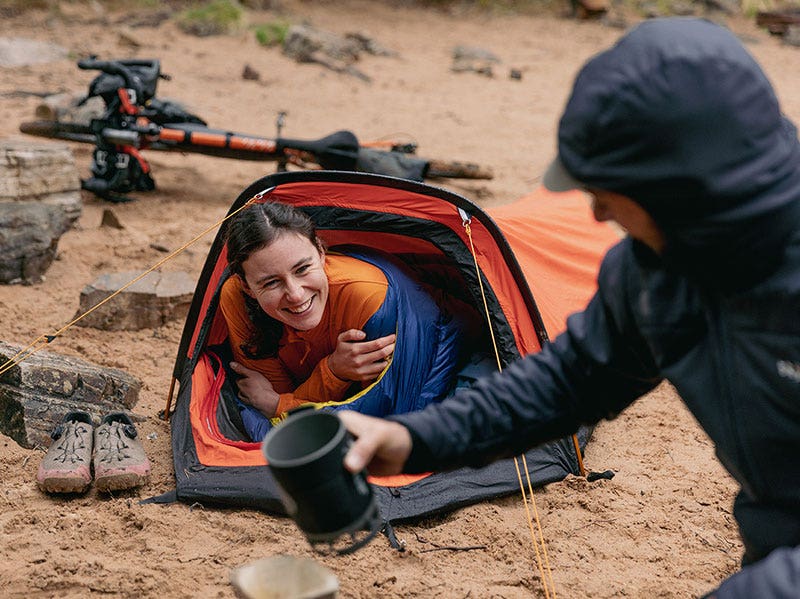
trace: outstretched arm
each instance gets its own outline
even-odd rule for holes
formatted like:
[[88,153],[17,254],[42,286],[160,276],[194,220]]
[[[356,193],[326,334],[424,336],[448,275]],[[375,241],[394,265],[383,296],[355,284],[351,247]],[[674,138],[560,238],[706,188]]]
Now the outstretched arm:
[[408,429],[397,423],[364,415],[351,410],[344,410],[337,413],[355,439],[345,458],[345,467],[350,471],[355,473],[367,468],[370,474],[378,476],[393,475],[401,472],[412,447],[412,441]]
[[598,293],[584,312],[572,316],[564,333],[538,353],[529,355],[512,364],[502,372],[479,380],[472,388],[460,390],[451,398],[416,412],[390,416],[401,428],[372,421],[344,421],[356,438],[360,435],[347,458],[350,465],[367,464],[370,471],[403,471],[409,473],[484,465],[494,460],[518,454],[534,446],[572,433],[581,425],[613,417],[638,397],[655,387],[662,379],[649,351],[618,298],[620,288],[616,284],[611,302],[617,302],[614,310]]

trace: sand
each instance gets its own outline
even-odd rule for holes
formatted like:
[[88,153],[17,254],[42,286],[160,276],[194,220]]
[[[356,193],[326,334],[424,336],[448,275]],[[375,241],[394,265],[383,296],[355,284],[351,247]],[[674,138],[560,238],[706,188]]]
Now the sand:
[[[132,29],[119,22],[126,13],[108,12],[97,4],[65,3],[60,16],[38,10],[0,20],[0,35],[54,42],[69,50],[67,58],[0,69],[0,137],[16,137],[19,122],[31,119],[39,97],[8,93],[21,90],[83,92],[92,75],[76,69],[74,59],[94,53],[101,57],[158,57],[173,80],[160,83],[160,96],[181,100],[217,127],[273,135],[277,112],[287,110],[286,137],[315,138],[346,127],[365,139],[400,133],[418,141],[421,155],[474,161],[494,167],[494,181],[444,184],[485,207],[511,201],[532,190],[554,151],[557,120],[575,74],[582,62],[617,39],[622,30],[561,16],[560,7],[535,15],[491,14],[403,7],[361,1],[311,2],[285,1],[281,12],[249,12],[251,24],[284,18],[340,33],[358,30],[399,53],[397,58],[366,56],[357,64],[372,83],[311,64],[301,64],[256,43],[252,30],[202,39],[181,33],[174,24]],[[396,526],[406,551],[394,551],[383,537],[348,557],[316,557],[291,520],[248,510],[218,509],[200,505],[139,505],[138,500],[168,491],[174,486],[168,424],[156,417],[164,406],[183,322],[174,322],[154,330],[115,332],[73,327],[49,349],[127,371],[144,382],[136,412],[147,417],[138,427],[154,469],[151,482],[139,490],[108,496],[91,491],[79,498],[48,497],[37,490],[33,479],[45,448],[25,449],[0,434],[0,594],[9,597],[233,597],[229,574],[237,566],[278,554],[315,558],[338,576],[342,597],[545,597],[524,508],[518,496],[480,503],[445,515]],[[715,460],[712,445],[666,384],[613,420],[599,424],[584,456],[591,471],[614,470],[614,479],[589,483],[576,476],[537,490],[535,496],[557,597],[685,597],[701,595],[736,570],[742,550],[730,511],[736,486]],[[253,180],[270,172],[271,165],[188,155],[148,154],[159,189],[115,206],[86,194],[78,226],[61,237],[57,258],[39,285],[0,287],[0,329],[4,341],[23,345],[70,322],[77,309],[81,289],[100,273],[147,268],[165,256],[153,246],[175,249],[222,218],[234,198]],[[788,47],[742,17],[728,19],[773,80],[787,115],[800,122],[799,49]],[[480,46],[500,57],[493,77],[450,71],[452,49],[457,45]],[[163,268],[198,275],[212,239],[207,235]],[[100,226],[102,211],[111,207],[125,227],[121,230]],[[73,146],[82,175],[88,174],[90,148]],[[261,73],[258,82],[241,78],[245,64]],[[485,548],[460,551],[424,551],[439,546]],[[522,80],[508,78],[512,67],[521,70]]]

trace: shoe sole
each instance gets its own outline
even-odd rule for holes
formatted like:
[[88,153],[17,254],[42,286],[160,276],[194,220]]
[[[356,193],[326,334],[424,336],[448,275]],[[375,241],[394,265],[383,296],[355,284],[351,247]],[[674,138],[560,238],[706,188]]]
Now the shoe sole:
[[103,492],[125,490],[144,485],[149,481],[149,476],[143,475],[133,472],[123,472],[95,478],[95,486],[97,490]]
[[84,493],[89,487],[91,482],[81,478],[66,476],[53,476],[37,482],[37,486],[43,491],[47,493]]

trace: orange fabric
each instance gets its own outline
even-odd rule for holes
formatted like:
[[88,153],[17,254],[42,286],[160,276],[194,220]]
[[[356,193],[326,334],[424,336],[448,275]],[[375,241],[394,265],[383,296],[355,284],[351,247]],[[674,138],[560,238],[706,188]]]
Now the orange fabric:
[[260,444],[237,442],[222,438],[217,426],[216,412],[219,399],[219,387],[222,381],[219,375],[215,377],[209,354],[202,354],[192,374],[192,392],[196,400],[190,403],[190,419],[192,423],[192,433],[198,458],[204,465],[229,465],[246,466],[267,465],[260,449]]
[[621,239],[620,233],[609,225],[594,221],[586,195],[579,191],[554,193],[540,187],[516,202],[487,210],[503,232],[524,272],[550,338],[554,338],[566,328],[566,319],[569,314],[583,309],[596,290],[596,280],[600,262],[606,251]]
[[[265,199],[291,204],[299,207],[319,205],[387,213],[432,221],[448,227],[469,247],[469,242],[464,225],[462,213],[453,205],[447,202],[431,201],[430,197],[403,190],[379,186],[361,185],[355,191],[351,184],[326,181],[294,183],[282,185],[269,192]],[[470,225],[480,268],[494,292],[507,319],[519,351],[523,355],[540,349],[534,323],[529,313],[527,304],[519,293],[517,280],[502,257],[496,250],[497,241],[481,220],[472,217]],[[385,249],[381,242],[387,235],[369,232],[368,237],[370,246]],[[360,231],[347,231],[341,237],[340,242],[354,242]],[[329,242],[336,232],[320,231],[325,240]]]
[[280,395],[277,414],[309,402],[318,403],[342,400],[353,383],[337,378],[328,366],[328,356],[334,351],[339,334],[349,329],[360,329],[383,303],[388,286],[385,276],[380,269],[362,261],[347,256],[327,255],[325,267],[329,282],[329,296],[320,324],[310,331],[297,331],[285,326],[277,357],[256,360],[246,357],[240,348],[250,337],[253,326],[246,312],[241,282],[238,277],[230,277],[223,286],[220,299],[220,309],[227,323],[229,336],[235,360],[247,367],[263,374]]

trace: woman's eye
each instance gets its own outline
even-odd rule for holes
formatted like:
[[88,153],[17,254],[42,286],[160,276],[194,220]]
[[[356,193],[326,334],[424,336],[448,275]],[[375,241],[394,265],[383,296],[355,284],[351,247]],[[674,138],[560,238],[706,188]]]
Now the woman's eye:
[[275,280],[271,280],[266,282],[262,285],[262,289],[271,289],[276,287],[279,281]]
[[302,265],[304,266],[300,266],[296,271],[296,273],[300,275],[305,273],[306,272],[307,272],[310,267],[310,265]]

